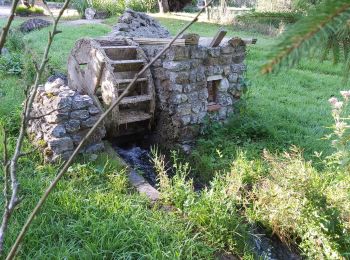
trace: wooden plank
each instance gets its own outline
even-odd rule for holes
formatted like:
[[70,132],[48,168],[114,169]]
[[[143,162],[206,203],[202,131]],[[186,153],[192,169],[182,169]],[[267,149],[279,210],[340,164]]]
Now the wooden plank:
[[[117,83],[118,84],[127,84],[133,81],[133,79],[121,79],[119,80],[118,78]],[[147,80],[147,78],[140,78],[135,82],[146,82]]]
[[138,96],[133,96],[125,97],[122,99],[120,104],[123,105],[130,104],[134,104],[142,102],[149,101],[151,100],[151,96],[149,95],[140,95]]
[[207,81],[211,81],[224,79],[223,78],[223,76],[221,75],[215,75],[207,77]]
[[219,46],[221,42],[227,33],[227,31],[223,29],[220,29],[214,37],[212,41],[209,45],[209,47],[215,47]]
[[121,124],[133,123],[136,122],[143,121],[151,119],[152,115],[149,114],[142,111],[125,111],[121,110],[120,112],[119,110],[119,116],[118,123]]
[[[131,39],[141,45],[164,45],[169,43],[172,39],[166,38],[133,38]],[[176,39],[173,45],[178,46],[186,46],[186,39]]]

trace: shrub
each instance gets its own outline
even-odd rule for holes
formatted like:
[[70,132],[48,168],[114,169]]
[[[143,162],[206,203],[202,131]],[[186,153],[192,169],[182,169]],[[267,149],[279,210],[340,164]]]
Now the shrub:
[[[349,253],[348,248],[350,248],[350,239],[348,225],[349,210],[347,208],[348,202],[345,206],[340,204],[345,198],[348,199],[350,190],[348,185],[339,179],[335,182],[330,182],[333,178],[333,174],[325,172],[321,174],[312,166],[310,162],[305,162],[300,151],[294,148],[289,153],[285,153],[283,157],[278,157],[265,152],[264,157],[268,166],[268,175],[261,177],[253,186],[249,196],[251,199],[251,208],[247,210],[248,214],[252,220],[262,223],[264,226],[269,228],[285,242],[299,244],[299,247],[304,255],[311,259],[340,259]],[[329,198],[336,194],[343,194],[342,199],[336,204],[330,203]],[[333,191],[328,189],[332,186]]]
[[17,6],[15,11],[16,15],[24,16],[28,16],[33,14],[38,15],[42,15],[44,13],[44,9],[40,7],[36,6],[30,7],[29,8],[23,5],[18,5],[20,6]]
[[155,12],[157,9],[157,0],[127,0],[126,3],[126,7],[132,9],[136,11],[143,12]]
[[332,109],[332,115],[334,122],[331,128],[333,129],[333,133],[325,137],[332,140],[332,146],[337,151],[327,158],[331,164],[336,164],[344,168],[349,169],[350,163],[350,129],[349,106],[350,90],[348,91],[341,91],[341,93],[343,100],[339,101],[337,98],[333,97],[329,99]]

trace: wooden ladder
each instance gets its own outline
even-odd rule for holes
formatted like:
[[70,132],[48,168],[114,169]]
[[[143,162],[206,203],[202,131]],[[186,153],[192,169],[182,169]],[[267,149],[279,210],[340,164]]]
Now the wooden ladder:
[[[131,91],[121,100],[120,104],[116,107],[115,112],[116,118],[112,118],[112,126],[116,136],[126,135],[138,132],[146,127],[150,128],[155,108],[155,90],[150,70],[149,70],[137,80],[135,85]],[[142,51],[138,46],[122,45],[115,46],[113,45],[104,45],[102,48],[109,60],[110,65],[113,70],[113,81],[115,94],[115,98],[118,98],[133,79],[136,74],[140,71],[147,62],[140,53]]]

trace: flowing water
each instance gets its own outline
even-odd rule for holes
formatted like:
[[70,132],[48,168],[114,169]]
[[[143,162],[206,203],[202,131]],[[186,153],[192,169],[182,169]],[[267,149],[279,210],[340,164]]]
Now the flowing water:
[[151,161],[150,152],[148,149],[144,149],[140,147],[135,145],[131,145],[131,146],[121,148],[116,146],[115,149],[120,156],[136,171],[142,176],[154,187],[156,187],[156,173],[155,173],[153,165]]

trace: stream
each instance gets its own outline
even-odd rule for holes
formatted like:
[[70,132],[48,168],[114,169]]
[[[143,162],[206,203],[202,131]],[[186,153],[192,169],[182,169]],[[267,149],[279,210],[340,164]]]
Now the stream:
[[[253,249],[256,254],[260,259],[269,260],[298,260],[302,259],[299,254],[294,253],[276,236],[269,236],[263,228],[257,226],[251,228],[252,238],[252,243]],[[113,146],[116,152],[131,166],[141,175],[155,188],[157,184],[157,179],[155,171],[150,159],[151,159],[150,152],[149,148],[142,148],[134,144],[123,146],[124,147]]]

